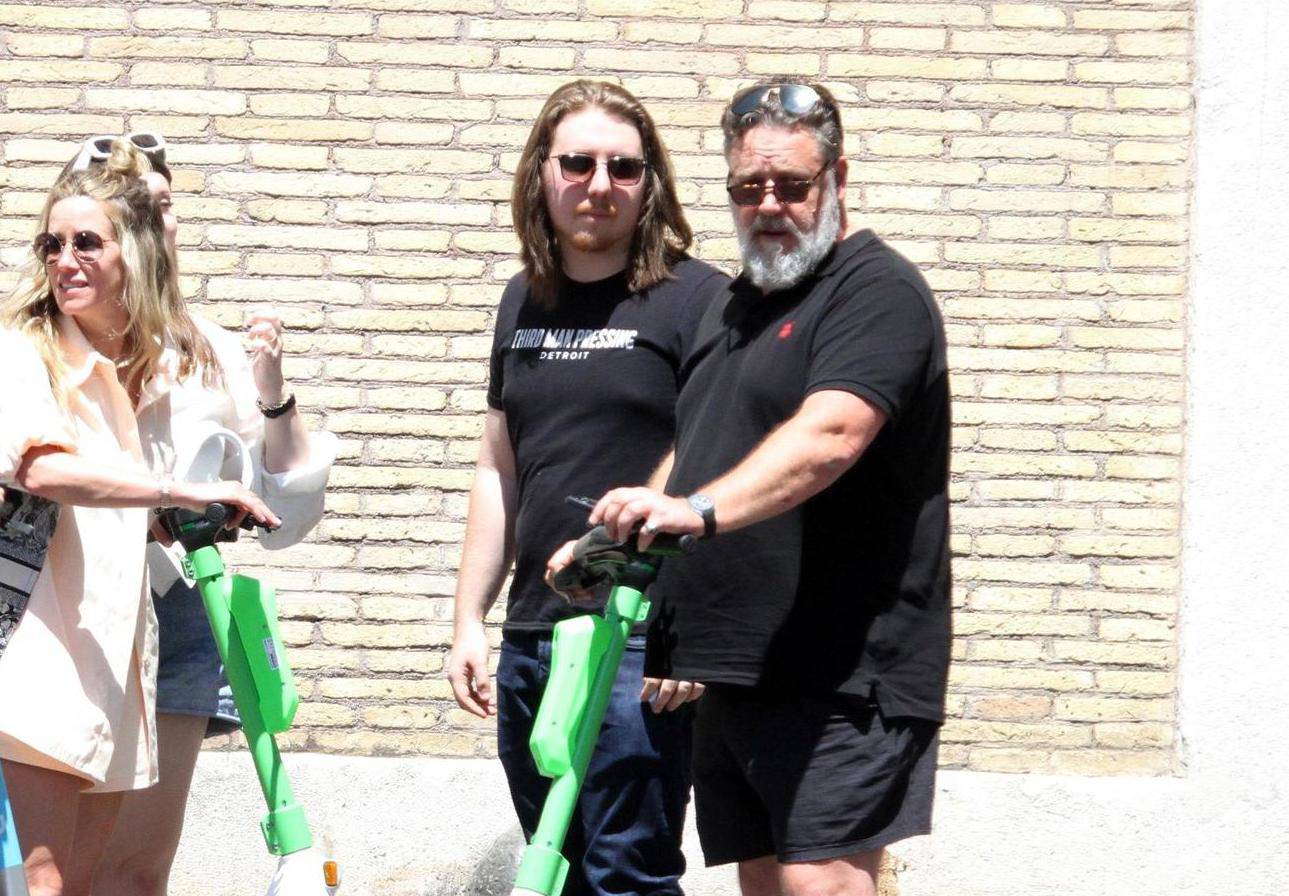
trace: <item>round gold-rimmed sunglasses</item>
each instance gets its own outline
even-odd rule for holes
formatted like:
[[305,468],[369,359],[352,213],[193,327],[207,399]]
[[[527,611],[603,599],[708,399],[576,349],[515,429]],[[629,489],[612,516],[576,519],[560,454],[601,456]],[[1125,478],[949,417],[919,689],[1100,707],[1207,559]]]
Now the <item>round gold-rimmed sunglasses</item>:
[[68,241],[53,233],[45,232],[37,235],[33,242],[33,250],[37,259],[48,265],[55,264],[62,255],[65,245],[70,243],[74,257],[83,262],[92,262],[100,259],[105,244],[116,240],[102,237],[93,231],[83,230],[75,232]]

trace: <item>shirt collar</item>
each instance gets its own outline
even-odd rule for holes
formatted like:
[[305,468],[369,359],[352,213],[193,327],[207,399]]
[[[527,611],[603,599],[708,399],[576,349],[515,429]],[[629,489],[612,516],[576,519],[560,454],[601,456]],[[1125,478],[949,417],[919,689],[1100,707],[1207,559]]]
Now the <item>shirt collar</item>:
[[73,388],[79,388],[89,379],[98,365],[105,365],[109,376],[115,377],[115,364],[92,346],[72,317],[61,313],[55,319],[61,336],[60,343],[64,361],[67,367],[66,385]]

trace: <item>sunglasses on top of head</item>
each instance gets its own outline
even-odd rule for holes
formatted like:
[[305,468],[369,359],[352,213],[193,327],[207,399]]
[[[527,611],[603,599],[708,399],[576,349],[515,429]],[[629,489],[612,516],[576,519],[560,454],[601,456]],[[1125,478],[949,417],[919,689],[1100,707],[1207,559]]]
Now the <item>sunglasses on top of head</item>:
[[777,84],[748,89],[744,94],[737,96],[732,102],[730,108],[735,118],[741,118],[745,115],[758,111],[767,100],[777,99],[784,111],[791,115],[799,117],[807,115],[818,105],[824,104],[824,98],[814,89],[806,84]]
[[604,165],[611,181],[619,185],[633,185],[639,182],[649,164],[644,159],[635,157],[614,155],[601,162],[592,155],[584,153],[568,153],[555,156],[563,179],[575,183],[582,183],[590,181],[600,163]]
[[166,144],[164,138],[157,134],[149,132],[133,132],[121,137],[103,135],[89,138],[85,140],[79,153],[72,166],[73,171],[86,171],[92,163],[105,161],[110,155],[113,142],[118,139],[125,139],[153,159],[165,164]]
[[83,262],[92,262],[98,260],[101,256],[105,243],[117,241],[105,238],[94,232],[85,230],[77,232],[67,241],[55,234],[47,232],[37,235],[33,242],[33,250],[37,259],[47,265],[56,264],[61,257],[65,246],[69,241],[74,257]]

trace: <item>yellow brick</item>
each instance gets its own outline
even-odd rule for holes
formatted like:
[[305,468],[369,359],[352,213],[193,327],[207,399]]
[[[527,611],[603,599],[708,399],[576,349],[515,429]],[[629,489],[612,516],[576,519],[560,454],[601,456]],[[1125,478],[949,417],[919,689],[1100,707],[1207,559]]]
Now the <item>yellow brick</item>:
[[[1116,107],[1126,109],[1155,109],[1175,111],[1192,109],[1194,101],[1192,94],[1187,90],[1172,88],[1153,88],[1121,87],[1115,89],[1113,93]],[[1160,151],[1170,150],[1184,159],[1186,148],[1159,144],[1134,144],[1138,146],[1154,146]],[[1143,159],[1148,162],[1154,159]]]
[[1042,557],[1051,556],[1054,552],[1056,540],[1048,536],[1031,535],[1027,536],[1015,535],[978,535],[973,540],[976,554],[982,556],[1021,557]]
[[189,37],[153,36],[132,36],[118,37],[99,37],[90,39],[90,55],[97,58],[123,58],[128,59],[153,57],[168,59],[240,59],[246,56],[248,44],[245,40],[228,38],[206,39]]
[[1068,450],[1114,453],[1180,454],[1182,446],[1180,434],[1174,433],[1161,433],[1115,430],[1111,431],[1088,431],[1070,430],[1063,435]]
[[864,193],[867,205],[874,208],[893,208],[926,211],[935,210],[941,206],[943,192],[937,187],[910,187],[904,186],[870,185],[865,188]]
[[[978,666],[960,665],[951,670],[950,681],[957,686],[1008,689],[1012,688],[1037,689],[1057,691],[1078,691],[1090,689],[1095,681],[1090,671],[1029,668],[1016,668],[1001,666]],[[1071,620],[1048,619],[1044,617],[1025,617],[1026,622],[1037,625],[1046,633],[1059,634],[1066,626],[1047,624]],[[963,614],[970,618],[978,614]]]
[[1134,530],[1176,530],[1180,523],[1180,514],[1176,511],[1157,508],[1146,510],[1106,508],[1101,512],[1105,525],[1110,528]]
[[1101,109],[1109,106],[1109,92],[1103,88],[1046,85],[1040,86],[1000,84],[966,84],[953,87],[950,92],[950,98],[960,102],[975,104],[996,104]]
[[[472,39],[501,41],[506,42],[513,41],[536,40],[559,42],[609,42],[615,39],[618,28],[612,22],[555,20],[544,18],[523,20],[515,19],[501,20],[473,19],[468,24],[468,36]],[[608,15],[612,17],[619,15],[620,11],[616,10]]]
[[988,219],[988,233],[990,238],[996,240],[1024,240],[1059,239],[1065,235],[1065,220],[1060,218],[1044,217],[992,216]]
[[951,152],[955,157],[972,158],[1001,158],[1087,160],[1104,160],[1109,158],[1110,150],[1108,144],[1102,142],[1050,137],[984,137],[963,136],[952,139]]
[[128,14],[125,9],[99,6],[67,6],[57,7],[50,5],[0,4],[0,25],[28,28],[84,30],[120,30],[128,27]]
[[32,88],[11,86],[6,89],[6,105],[10,110],[21,109],[45,110],[65,108],[79,100],[79,90],[74,88]]
[[1190,81],[1190,65],[1186,62],[1153,62],[1100,61],[1074,64],[1074,79],[1083,82],[1133,84],[1184,84]]
[[923,78],[943,80],[969,80],[984,77],[988,66],[984,60],[939,56],[899,56],[844,53],[832,53],[828,55],[828,71],[834,77],[869,78],[874,77]]
[[[658,77],[644,76],[642,77],[631,77],[622,79],[622,85],[639,98],[649,98],[653,97],[675,99],[679,98],[683,99],[698,97],[701,88],[696,80],[674,77]],[[675,138],[675,134],[669,134],[667,141],[670,145]]]
[[110,82],[116,80],[124,70],[121,64],[89,61],[75,61],[39,62],[31,60],[0,60],[0,82],[77,82],[81,83]]
[[170,112],[227,115],[241,115],[246,109],[246,98],[238,94],[212,90],[174,89],[154,90],[103,88],[85,88],[85,106],[92,109],[107,109],[134,112]]
[[[394,672],[413,672],[421,674],[435,674],[443,669],[443,655],[438,653],[420,652],[404,650],[392,651],[369,651],[365,654],[367,667],[373,671]],[[418,599],[417,604],[424,604],[424,599]]]
[[1183,242],[1187,236],[1186,221],[1176,219],[1160,221],[1133,219],[1098,219],[1076,218],[1069,222],[1069,231],[1071,238],[1083,241],[1174,243]]
[[311,63],[324,63],[329,60],[331,48],[326,41],[265,39],[251,41],[251,49],[254,56],[260,59],[275,61]]
[[1036,28],[1048,28],[1063,29],[1066,24],[1065,12],[1056,7],[1029,3],[1023,4],[996,4],[991,7],[992,20],[995,26],[1001,27]]
[[1112,618],[1101,620],[1097,633],[1104,639],[1110,641],[1159,641],[1172,642],[1175,627],[1173,621],[1169,619]]
[[[245,300],[257,296],[273,296],[275,301],[290,302],[322,301],[341,304],[358,304],[362,298],[362,288],[358,284],[319,280],[311,278],[278,277],[274,278],[220,278],[210,280],[207,289],[207,297],[211,300]],[[278,273],[295,273],[294,271],[279,269]]]
[[980,395],[984,398],[1017,399],[1024,400],[1054,400],[1059,394],[1059,383],[1056,377],[1045,376],[1004,375],[999,374],[984,377],[981,386]]
[[1171,718],[1174,704],[1168,699],[1130,699],[1103,697],[1063,696],[1056,699],[1053,714],[1055,718],[1076,721],[1101,722],[1108,721],[1165,721]]
[[1084,35],[1042,31],[995,32],[981,31],[959,31],[950,36],[950,50],[957,52],[1035,56],[1101,56],[1108,50],[1109,42],[1107,38],[1097,35]]
[[1021,662],[1032,663],[1040,660],[1043,653],[1042,641],[1033,640],[1009,640],[996,639],[980,640],[971,640],[967,645],[967,659],[973,662],[991,663],[1006,662]]
[[1167,217],[1185,215],[1188,209],[1188,197],[1185,193],[1153,191],[1149,193],[1135,194],[1120,194],[1113,197],[1113,210],[1116,215],[1131,215]]
[[1077,134],[1101,135],[1179,137],[1189,136],[1191,129],[1191,116],[1187,114],[1163,115],[1148,115],[1125,113],[1078,113],[1072,119],[1072,130]]
[[942,738],[950,742],[1025,744],[1041,745],[1048,747],[1067,747],[1090,746],[1092,741],[1091,730],[1085,727],[1057,724],[1039,724],[1031,723],[950,719],[942,728]]
[[1074,191],[956,189],[949,192],[950,208],[957,210],[1003,211],[1023,212],[1094,212],[1104,210],[1106,195],[1086,190]]
[[[397,335],[393,336],[373,336],[370,343],[373,354],[381,356],[410,357],[422,358],[447,356],[448,341],[445,337]],[[378,460],[391,461],[416,459],[412,454],[428,451],[437,453],[437,461],[442,462],[443,448],[442,443],[426,443],[420,440],[408,442],[381,443],[373,441],[368,443],[373,457]]]
[[371,81],[371,73],[365,70],[346,68],[318,66],[273,66],[261,65],[247,66],[225,65],[215,69],[214,77],[216,86],[228,88],[255,88],[289,90],[332,91],[365,91]]
[[825,2],[801,2],[801,0],[754,0],[749,5],[747,15],[751,20],[779,19],[777,20],[802,22],[809,21],[823,21],[827,11]]
[[181,63],[137,63],[131,67],[129,79],[132,85],[156,85],[203,86],[207,85],[208,71],[207,66]]
[[1134,750],[1156,747],[1168,747],[1174,743],[1174,733],[1171,724],[1156,722],[1106,722],[1093,725],[1094,742],[1099,746]]
[[692,24],[672,22],[636,21],[623,24],[622,39],[632,43],[665,43],[698,44],[702,41],[703,26],[699,24]]
[[305,13],[297,13],[280,11],[223,10],[216,14],[216,27],[221,30],[252,32],[258,34],[277,34],[351,36],[371,34],[373,26],[371,16],[357,13],[326,13],[311,10]]
[[914,81],[878,81],[874,80],[867,83],[866,94],[871,101],[896,103],[911,102],[939,103],[947,93],[947,88],[941,85]]
[[216,225],[207,228],[206,234],[209,241],[216,245],[255,246],[279,246],[297,248],[315,248],[339,251],[361,251],[367,247],[368,233],[364,230],[329,227]]
[[987,346],[1015,348],[1031,348],[1055,346],[1061,342],[1062,328],[1053,326],[1027,325],[990,325],[983,328],[982,343]]
[[[24,113],[8,114],[0,113],[0,131],[30,135],[66,135],[79,138],[87,134],[111,134],[123,132],[122,118],[116,116],[75,114],[62,113],[53,115]],[[57,144],[63,150],[58,154],[66,157],[63,161],[72,157],[75,149],[70,145]],[[31,186],[44,187],[52,183],[53,177],[46,177],[42,174]],[[42,157],[38,160],[59,161],[59,155],[47,158]],[[8,158],[15,161],[17,157],[8,152]],[[12,139],[8,145],[12,146]]]
[[1133,30],[1137,31],[1185,29],[1190,26],[1190,15],[1186,12],[1161,12],[1126,10],[1078,10],[1073,13],[1072,25],[1077,29],[1124,31]]
[[[864,29],[832,26],[826,28],[746,25],[709,25],[706,30],[706,43],[717,46],[782,48],[789,47],[796,49],[817,48],[830,48],[847,49],[862,46],[865,37]],[[608,0],[589,0],[591,6]]]
[[879,49],[900,49],[930,51],[937,51],[945,48],[947,32],[944,28],[897,28],[877,27],[870,30],[868,47]]
[[[1090,584],[1093,569],[1088,564],[1045,562],[1014,562],[994,560],[955,559],[956,573],[970,580],[1041,584]],[[1049,625],[1030,624],[1021,619],[1014,619],[1009,622],[991,617],[985,621],[976,619],[983,614],[972,614],[971,619],[955,620],[955,629],[965,636],[971,631],[987,631],[997,634],[1078,634],[1091,628],[1086,619],[1076,621],[1072,624],[1065,620],[1043,618]],[[1055,632],[1048,630],[1055,625],[1059,630]]]
[[571,49],[517,46],[501,48],[498,58],[498,64],[505,67],[544,69],[559,71],[574,68],[575,51]]
[[1064,131],[1067,125],[1067,120],[1064,114],[1056,113],[1001,111],[992,115],[989,122],[989,131],[1012,133],[1055,133]]
[[332,267],[334,272],[343,276],[364,277],[379,277],[387,279],[403,279],[476,278],[483,274],[484,266],[482,262],[470,259],[428,258],[412,258],[396,255],[392,256],[344,256],[333,258]]
[[1068,75],[1069,63],[1059,60],[1009,59],[999,59],[990,63],[990,72],[993,78],[1000,80],[1015,81],[1057,82],[1064,81]]
[[919,25],[983,25],[986,21],[985,11],[981,7],[964,3],[940,4],[872,2],[833,2],[830,7],[830,19],[835,21],[878,22]]
[[983,173],[981,166],[971,163],[937,162],[883,162],[853,161],[851,167],[852,182],[864,184],[877,183],[912,184],[973,184],[979,182]]
[[1140,666],[1155,668],[1167,668],[1174,661],[1174,651],[1170,646],[1157,644],[1139,644],[1130,642],[1112,643],[1097,641],[1062,640],[1053,641],[1052,652],[1056,659],[1085,663],[1108,663],[1117,665]]
[[1174,56],[1188,57],[1191,53],[1191,35],[1186,33],[1175,34],[1171,33],[1130,33],[1120,34],[1115,37],[1115,47],[1121,56],[1139,56],[1155,58]]
[[51,34],[47,33],[35,34],[10,33],[4,36],[4,44],[10,53],[16,56],[49,56],[78,57],[82,55],[84,47],[84,37],[72,34]]
[[920,135],[892,132],[870,134],[865,142],[870,153],[883,156],[938,156],[944,151],[944,138],[938,135]]
[[947,243],[944,248],[945,260],[968,263],[991,264],[1025,264],[1096,268],[1101,266],[1100,251],[1095,247],[1089,247],[1065,245],[1004,243],[994,244],[984,243]]
[[[494,74],[468,73],[463,72],[459,76],[461,91],[468,98],[506,96],[546,96],[568,80],[565,76],[502,73]],[[442,84],[436,83],[432,85],[437,92],[452,92],[451,73],[446,73],[446,79]],[[416,89],[412,83],[407,89]],[[392,74],[383,71],[382,76]]]
[[1179,576],[1176,566],[1168,565],[1116,565],[1102,567],[1099,571],[1100,582],[1107,587],[1118,588],[1168,590],[1173,590],[1178,586]]
[[371,178],[352,175],[325,173],[312,174],[280,172],[260,173],[225,172],[212,175],[210,179],[211,191],[222,193],[247,193],[277,196],[353,196],[366,193],[371,187]]
[[328,167],[328,148],[321,146],[303,146],[288,144],[257,144],[250,147],[250,157],[253,164],[259,167],[322,170]]
[[1032,695],[1003,696],[971,698],[968,703],[970,715],[977,718],[1001,720],[1040,720],[1047,717],[1051,710],[1052,702],[1051,697]]
[[1075,293],[1133,295],[1184,295],[1186,285],[1184,277],[1179,275],[1163,275],[1126,273],[1104,274],[1072,272],[1066,275],[1066,289]]
[[[631,7],[631,16],[636,17],[694,18],[718,21],[729,18],[738,18],[742,13],[743,8],[742,3],[735,0],[705,0],[701,5],[683,0],[643,0]],[[621,5],[611,0],[587,0],[587,12],[592,16],[616,17],[623,13]]]

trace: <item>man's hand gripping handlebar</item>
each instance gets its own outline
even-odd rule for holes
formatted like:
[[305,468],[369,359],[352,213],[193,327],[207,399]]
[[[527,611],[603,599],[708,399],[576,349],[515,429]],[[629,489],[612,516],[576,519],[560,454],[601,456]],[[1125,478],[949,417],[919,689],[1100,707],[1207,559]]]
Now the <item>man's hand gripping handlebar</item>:
[[[640,551],[637,543],[638,527],[624,540],[612,539],[602,525],[596,525],[572,545],[570,563],[552,574],[550,582],[554,589],[568,596],[576,597],[601,584],[616,584],[630,566],[646,557],[674,556],[691,553],[698,540],[691,535],[656,534],[646,550]],[[571,496],[566,499],[567,504],[589,511],[595,508],[597,502],[585,497]]]

